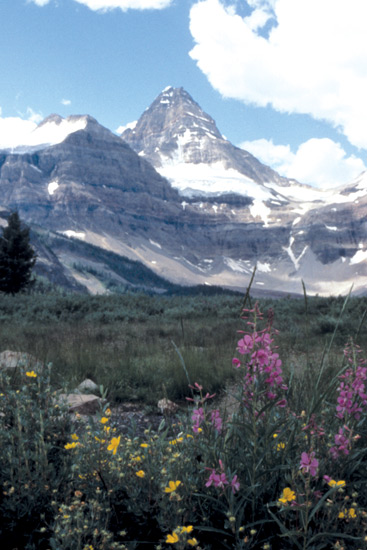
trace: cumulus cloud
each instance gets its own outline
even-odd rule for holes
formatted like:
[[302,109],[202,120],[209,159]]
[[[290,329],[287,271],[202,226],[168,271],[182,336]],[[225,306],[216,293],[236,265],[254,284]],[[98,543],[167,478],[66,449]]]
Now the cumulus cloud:
[[135,9],[139,10],[150,9],[163,9],[168,7],[172,4],[173,0],[73,0],[86,6],[92,10],[97,11],[107,11],[112,10],[118,8],[123,11],[127,11],[129,9]]
[[284,176],[324,189],[335,187],[349,183],[366,168],[362,160],[352,155],[348,156],[340,144],[328,138],[317,139],[312,138],[300,145],[294,154],[288,145],[276,145],[270,140],[262,139],[244,142],[239,146],[248,151]]
[[16,147],[20,143],[25,143],[28,139],[33,130],[37,127],[37,123],[31,120],[26,120],[19,117],[0,117],[0,149]]
[[2,111],[0,107],[0,149],[17,147],[20,144],[29,142],[32,132],[36,129],[38,124],[42,121],[43,117],[41,114],[28,107],[26,113],[18,117],[2,117]]
[[39,124],[41,116],[28,108],[28,119],[17,117],[0,117],[0,149],[9,149],[20,148],[21,152],[25,152],[39,146],[50,145],[62,142],[69,134],[85,128],[87,121],[87,117],[80,117],[76,119],[65,119],[45,121],[43,124]]
[[49,0],[28,0],[28,2],[32,2],[39,6],[41,6],[41,7],[46,5],[51,1]]
[[65,99],[64,98],[61,100],[61,104],[65,106],[67,106],[71,105],[71,100]]
[[253,12],[243,18],[236,10],[235,0],[203,0],[192,6],[190,14],[190,30],[196,44],[189,54],[210,82],[223,96],[237,99],[260,106],[270,105],[280,112],[309,114],[316,119],[326,120],[345,134],[351,143],[360,148],[367,148],[367,101],[367,42],[365,38],[365,23],[367,15],[367,4],[365,0],[322,0],[247,0]]

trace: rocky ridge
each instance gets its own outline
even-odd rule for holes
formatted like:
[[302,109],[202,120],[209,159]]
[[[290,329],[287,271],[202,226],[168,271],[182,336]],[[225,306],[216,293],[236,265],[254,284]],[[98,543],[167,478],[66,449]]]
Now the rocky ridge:
[[[367,235],[366,231],[367,175],[362,175],[350,184],[340,189],[323,192],[282,177],[248,153],[233,145],[222,136],[215,123],[183,89],[166,88],[142,115],[135,127],[125,130],[121,139],[88,115],[63,118],[53,114],[39,125],[30,141],[12,150],[0,150],[0,173],[1,203],[3,210],[18,209],[21,217],[37,231],[62,236],[71,243],[69,248],[64,244],[56,246],[54,237],[47,252],[39,243],[39,266],[44,265],[44,274],[61,269],[72,287],[104,292],[104,282],[79,277],[74,267],[78,262],[95,271],[110,271],[103,260],[96,258],[86,244],[92,244],[117,255],[140,261],[154,272],[175,283],[216,285],[244,289],[248,284],[253,268],[257,265],[255,285],[258,291],[301,292],[301,279],[305,282],[310,293],[337,294],[348,292],[352,281],[356,292],[366,292]],[[83,253],[74,246],[75,239],[86,247]]]

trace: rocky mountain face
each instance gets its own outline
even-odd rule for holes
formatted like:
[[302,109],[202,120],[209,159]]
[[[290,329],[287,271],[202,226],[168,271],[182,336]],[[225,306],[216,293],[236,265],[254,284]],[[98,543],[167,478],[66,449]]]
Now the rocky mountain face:
[[[121,138],[100,125],[91,116],[75,116],[65,119],[53,114],[38,126],[28,143],[11,150],[0,151],[0,206],[5,210],[18,209],[20,216],[34,229],[39,253],[38,269],[47,276],[61,270],[70,287],[87,289],[91,292],[104,292],[106,278],[111,277],[120,284],[126,283],[126,270],[122,274],[116,266],[116,259],[124,257],[141,262],[156,274],[176,283],[218,285],[244,290],[248,284],[253,268],[257,265],[255,285],[259,292],[301,292],[303,278],[310,293],[339,294],[347,292],[352,282],[357,293],[366,291],[367,241],[367,175],[363,175],[345,188],[323,192],[282,177],[247,152],[234,146],[222,136],[215,123],[183,89],[166,88],[143,114],[135,126],[126,130]],[[154,286],[164,292],[165,285],[156,280]]]

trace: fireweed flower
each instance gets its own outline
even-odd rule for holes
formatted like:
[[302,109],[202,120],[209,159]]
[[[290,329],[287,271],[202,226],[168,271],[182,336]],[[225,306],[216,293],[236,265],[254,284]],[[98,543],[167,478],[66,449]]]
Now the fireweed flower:
[[193,410],[192,419],[193,423],[193,431],[198,434],[200,424],[204,421],[205,417],[205,415],[204,411],[202,407]]
[[167,488],[166,486],[164,490],[165,492],[166,493],[171,493],[175,491],[181,483],[182,482],[178,480],[176,481],[169,481],[169,484]]
[[218,433],[221,431],[222,427],[222,419],[221,419],[219,410],[213,410],[211,414],[211,420],[214,427]]
[[351,440],[344,435],[344,430],[351,432],[347,426],[342,427],[344,428],[339,428],[338,434],[335,435],[334,438],[335,445],[329,449],[332,457],[332,458],[337,459],[341,454],[348,455],[349,453],[349,449],[351,445]]
[[308,453],[304,452],[301,454],[301,458],[299,470],[300,468],[304,474],[308,473],[313,477],[317,476],[316,475],[319,462],[318,460],[314,458],[315,456],[315,452]]
[[286,504],[289,502],[295,501],[296,497],[296,495],[294,491],[292,491],[289,487],[285,487],[287,488],[283,489],[282,496],[277,500],[280,502],[284,504]]
[[120,443],[121,436],[117,437],[112,438],[110,443],[108,447],[107,446],[107,450],[112,451],[113,451],[113,455],[115,455],[117,451],[117,449]]
[[[278,354],[273,351],[271,347],[273,340],[269,332],[271,330],[271,320],[269,320],[268,327],[259,333],[256,329],[256,320],[262,318],[257,303],[254,309],[248,312],[254,315],[255,323],[248,322],[248,325],[253,328],[253,333],[244,333],[242,337],[237,344],[237,351],[242,355],[247,355],[247,363],[242,364],[244,368],[243,401],[246,408],[251,408],[255,399],[258,409],[262,408],[267,400],[274,400],[276,406],[281,408],[286,406],[287,402],[285,398],[278,394],[282,391],[287,390],[287,386],[283,382],[282,368],[281,367],[282,363]],[[241,365],[241,361],[235,357],[232,361],[233,366],[237,368]],[[255,398],[255,392],[257,396],[260,390],[261,396],[260,400]],[[265,388],[265,392],[261,391]]]
[[249,352],[253,349],[254,343],[253,338],[248,334],[246,334],[238,341],[237,346],[238,352],[243,355],[246,354],[251,353]]
[[235,492],[239,491],[240,487],[240,483],[239,483],[237,475],[235,475],[232,480],[231,482],[231,486],[233,494],[235,494]]
[[214,468],[212,471],[206,483],[206,487],[210,487],[213,484],[217,489],[217,487],[224,488],[229,483],[226,477],[226,474],[224,473],[217,474]]

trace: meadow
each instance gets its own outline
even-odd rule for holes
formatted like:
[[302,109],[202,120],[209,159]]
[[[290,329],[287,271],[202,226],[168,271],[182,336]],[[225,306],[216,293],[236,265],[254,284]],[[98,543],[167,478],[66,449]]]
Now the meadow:
[[[259,301],[236,294],[157,296],[134,294],[89,297],[51,293],[0,297],[0,348],[30,352],[46,365],[32,370],[21,364],[14,373],[0,372],[0,484],[1,541],[8,541],[4,548],[83,550],[193,548],[212,549],[295,549],[367,548],[367,466],[366,427],[367,399],[365,354],[367,298],[268,298]],[[110,411],[118,402],[133,401],[149,413],[163,396],[180,404],[180,413],[173,418],[163,417],[159,429],[137,434],[132,424],[127,433],[119,433]],[[56,391],[70,390],[88,376],[100,385],[107,402],[90,422],[74,421],[56,400]],[[231,409],[224,406],[226,395],[230,397]]]

